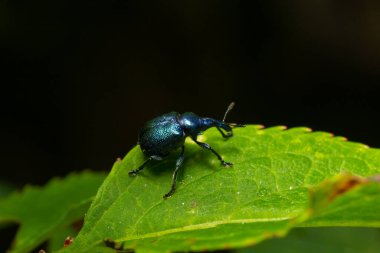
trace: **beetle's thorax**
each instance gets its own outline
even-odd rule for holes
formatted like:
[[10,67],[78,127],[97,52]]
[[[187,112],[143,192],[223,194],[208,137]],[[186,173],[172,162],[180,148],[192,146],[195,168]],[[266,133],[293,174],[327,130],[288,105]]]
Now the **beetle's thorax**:
[[178,119],[180,124],[184,129],[186,136],[196,136],[202,132],[213,126],[214,126],[214,120],[210,118],[203,118],[191,112],[188,112],[181,114]]

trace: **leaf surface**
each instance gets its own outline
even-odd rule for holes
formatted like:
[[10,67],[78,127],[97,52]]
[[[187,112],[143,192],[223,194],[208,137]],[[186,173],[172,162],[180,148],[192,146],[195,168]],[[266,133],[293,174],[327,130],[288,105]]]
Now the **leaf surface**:
[[[0,199],[0,223],[17,223],[21,225],[18,230],[10,252],[16,253],[29,252],[43,242],[50,238],[56,230],[62,228],[62,226],[68,226],[73,222],[83,217],[105,176],[104,174],[87,172],[79,174],[72,174],[63,179],[53,179],[45,187],[28,186],[24,188],[22,192],[18,192],[11,194],[8,198]],[[63,245],[65,237],[61,239]]]
[[[167,159],[150,164],[137,177],[129,177],[127,172],[140,166],[145,160],[138,146],[131,150],[124,159],[116,162],[111,172],[99,190],[86,217],[84,227],[67,252],[88,252],[92,247],[102,245],[105,239],[110,239],[123,244],[124,248],[134,249],[138,252],[169,252],[174,251],[226,249],[251,245],[274,236],[284,236],[293,226],[327,226],[331,225],[380,226],[380,205],[374,206],[380,202],[380,188],[378,183],[370,181],[367,177],[380,173],[380,150],[369,148],[362,144],[347,142],[344,138],[321,132],[311,132],[306,128],[294,128],[286,131],[282,126],[265,129],[256,126],[235,129],[233,137],[227,140],[220,137],[219,132],[214,129],[208,130],[199,140],[208,143],[228,161],[235,163],[231,168],[224,168],[212,153],[202,149],[190,140],[186,142],[185,159],[180,176],[177,190],[171,198],[165,200],[161,197],[170,190],[171,178],[178,152]],[[348,180],[359,181],[354,186],[348,185],[344,191],[339,188]],[[324,200],[332,194],[336,194],[328,202]],[[339,217],[339,211],[345,217]]]

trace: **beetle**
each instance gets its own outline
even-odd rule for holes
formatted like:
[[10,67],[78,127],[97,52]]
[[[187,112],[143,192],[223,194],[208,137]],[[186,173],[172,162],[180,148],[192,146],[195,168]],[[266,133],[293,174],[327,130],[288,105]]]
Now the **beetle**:
[[233,136],[232,128],[237,127],[245,127],[241,124],[231,123],[225,123],[225,119],[229,111],[231,111],[234,106],[234,101],[228,107],[225,113],[222,121],[206,117],[201,117],[191,112],[187,112],[182,114],[175,112],[168,113],[155,118],[145,123],[138,136],[138,143],[143,153],[148,159],[139,167],[129,172],[129,176],[136,176],[151,160],[161,160],[168,156],[170,152],[181,148],[181,152],[176,162],[176,167],[173,173],[172,180],[171,190],[162,197],[165,199],[172,196],[175,191],[176,187],[178,171],[184,159],[185,139],[189,137],[202,148],[209,150],[217,157],[223,166],[231,166],[233,163],[225,161],[209,144],[197,140],[197,136],[202,134],[202,132],[212,127],[216,127],[224,138],[229,138]]

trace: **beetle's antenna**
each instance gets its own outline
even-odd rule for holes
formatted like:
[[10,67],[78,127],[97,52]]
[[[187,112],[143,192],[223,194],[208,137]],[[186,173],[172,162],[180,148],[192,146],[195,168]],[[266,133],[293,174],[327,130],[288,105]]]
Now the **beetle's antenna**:
[[[222,122],[225,122],[226,117],[228,113],[232,110],[235,104],[234,102],[231,102],[226,111],[223,118]],[[231,127],[244,127],[246,126],[242,124],[232,123],[226,123]]]
[[231,102],[226,111],[223,118],[222,122],[225,122],[225,119],[227,115],[233,108],[235,104],[234,102]]

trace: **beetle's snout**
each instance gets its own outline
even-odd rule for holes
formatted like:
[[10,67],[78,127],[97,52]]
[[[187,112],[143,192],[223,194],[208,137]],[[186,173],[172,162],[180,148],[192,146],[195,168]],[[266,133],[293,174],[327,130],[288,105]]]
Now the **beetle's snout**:
[[211,118],[202,118],[201,121],[201,126],[202,130],[205,130],[216,125],[215,122],[215,120]]

